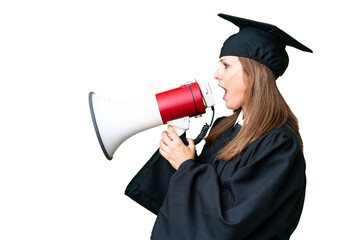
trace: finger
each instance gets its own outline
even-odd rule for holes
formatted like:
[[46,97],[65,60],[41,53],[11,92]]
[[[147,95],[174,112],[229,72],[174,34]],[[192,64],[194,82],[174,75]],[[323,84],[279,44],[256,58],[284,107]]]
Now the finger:
[[160,147],[159,152],[165,159],[167,159],[167,155],[165,151],[163,151]]
[[180,140],[181,142],[181,140],[177,134],[174,128],[170,125],[168,125],[168,129],[169,133],[168,131],[169,136],[172,140],[173,141],[178,142]]
[[164,143],[168,145],[169,143],[170,145],[172,140],[169,136],[169,133],[165,131],[162,133],[162,139],[164,142]]
[[160,143],[160,149],[165,152],[168,152],[169,148],[163,140],[161,138]]
[[166,159],[168,159],[169,153],[170,152],[169,147],[165,144],[163,140],[160,141],[160,146],[159,151],[162,156]]

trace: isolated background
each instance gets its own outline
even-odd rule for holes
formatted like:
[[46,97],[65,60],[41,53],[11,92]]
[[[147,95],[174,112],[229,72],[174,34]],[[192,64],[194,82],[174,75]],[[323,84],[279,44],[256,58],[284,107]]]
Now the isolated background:
[[[303,215],[292,239],[360,239],[358,228],[359,204],[358,184],[360,180],[359,167],[359,86],[358,61],[360,40],[357,23],[360,19],[355,1],[256,1],[145,1],[74,0],[50,1],[35,1],[3,0],[0,4],[0,201],[0,239],[149,239],[155,216],[122,194],[129,181],[157,148],[161,133],[166,126],[155,128],[132,137],[119,148],[111,162],[106,160],[98,144],[89,113],[88,94],[91,90],[101,96],[122,100],[138,98],[177,87],[184,82],[193,80],[210,81],[216,100],[216,116],[229,115],[222,100],[223,91],[212,78],[218,64],[219,51],[225,39],[238,31],[237,27],[216,16],[220,12],[275,24],[313,50],[314,54],[305,53],[289,47],[290,65],[286,73],[278,79],[279,88],[299,120],[305,147],[304,151],[307,163],[308,188]],[[192,121],[188,137],[196,136],[202,125],[210,120],[210,113]]]

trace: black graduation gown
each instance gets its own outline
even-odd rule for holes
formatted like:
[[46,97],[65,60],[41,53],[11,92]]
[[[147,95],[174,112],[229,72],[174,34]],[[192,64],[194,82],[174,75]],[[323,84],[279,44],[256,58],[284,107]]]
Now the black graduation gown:
[[[288,239],[298,224],[302,210],[305,194],[306,179],[305,174],[305,161],[301,150],[296,140],[287,128],[283,126],[264,135],[254,142],[237,157],[229,161],[218,161],[215,154],[235,137],[240,128],[230,128],[218,137],[213,147],[205,145],[200,155],[194,160],[186,160],[176,172],[167,161],[157,151],[127,186],[125,194],[143,206],[158,215],[150,238],[156,240],[175,240],[200,239],[209,240],[216,239],[220,240],[247,239]],[[184,134],[181,139],[186,142]],[[215,123],[219,123],[219,118]]]

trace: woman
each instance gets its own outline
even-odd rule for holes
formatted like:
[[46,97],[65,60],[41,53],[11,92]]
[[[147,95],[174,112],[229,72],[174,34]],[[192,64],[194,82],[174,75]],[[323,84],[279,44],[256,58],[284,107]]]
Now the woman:
[[151,239],[218,239],[222,240],[239,239],[288,239],[298,224],[303,207],[306,181],[302,142],[296,118],[277,89],[275,80],[284,73],[288,64],[288,57],[284,46],[289,45],[304,51],[312,51],[275,26],[222,14],[218,15],[240,27],[239,33],[230,36],[223,45],[220,56],[220,65],[214,77],[225,91],[224,99],[228,108],[234,110],[234,114],[228,117],[217,119],[207,138],[201,154],[197,156],[192,138],[187,140],[183,134],[179,139],[171,125],[162,135],[159,149],[135,177],[126,190],[127,195],[157,215]]

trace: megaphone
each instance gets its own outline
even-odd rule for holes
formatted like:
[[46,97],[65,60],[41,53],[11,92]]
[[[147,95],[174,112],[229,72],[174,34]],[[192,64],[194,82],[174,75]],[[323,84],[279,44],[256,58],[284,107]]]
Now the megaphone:
[[113,101],[98,96],[92,92],[89,93],[89,103],[92,120],[98,140],[104,154],[108,160],[112,159],[115,152],[120,145],[128,138],[142,131],[164,124],[168,124],[172,125],[179,136],[189,128],[189,117],[202,115],[206,112],[206,108],[214,106],[214,102],[209,84],[206,82],[202,83],[193,82],[186,83],[177,88],[139,99],[127,101]]

